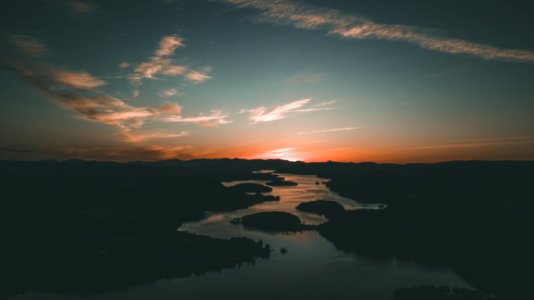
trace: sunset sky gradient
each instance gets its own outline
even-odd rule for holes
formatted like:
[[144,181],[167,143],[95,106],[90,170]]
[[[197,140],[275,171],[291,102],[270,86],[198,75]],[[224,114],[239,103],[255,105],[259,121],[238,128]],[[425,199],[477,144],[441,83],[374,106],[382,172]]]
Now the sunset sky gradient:
[[83,1],[36,0],[8,1],[0,3],[0,159],[64,159],[75,158],[117,161],[235,157],[320,161],[428,162],[462,159],[534,159],[534,22],[531,5],[518,1],[441,1],[430,3],[420,1],[228,0]]

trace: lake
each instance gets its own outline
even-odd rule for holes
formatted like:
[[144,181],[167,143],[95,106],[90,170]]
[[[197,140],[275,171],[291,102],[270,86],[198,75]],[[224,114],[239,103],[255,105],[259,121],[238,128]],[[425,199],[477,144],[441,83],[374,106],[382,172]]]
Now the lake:
[[[378,205],[365,205],[331,192],[324,183],[328,180],[309,175],[278,174],[288,180],[297,182],[298,186],[273,187],[272,194],[280,196],[280,201],[262,203],[242,210],[220,213],[212,213],[202,220],[184,224],[178,229],[213,237],[227,238],[243,236],[266,242],[274,249],[270,259],[261,259],[250,265],[244,265],[235,269],[226,269],[218,273],[211,273],[182,278],[160,280],[152,283],[110,293],[80,296],[39,293],[29,293],[11,298],[16,300],[47,299],[83,299],[87,300],[122,299],[238,299],[324,299],[328,297],[335,299],[348,299],[383,300],[390,299],[392,293],[396,288],[432,284],[472,288],[468,283],[449,269],[427,267],[420,264],[393,259],[387,260],[376,260],[339,251],[315,231],[286,234],[274,234],[257,230],[247,229],[240,225],[230,224],[231,219],[262,211],[283,211],[295,214],[308,224],[318,224],[326,220],[322,217],[308,213],[298,211],[294,208],[301,202],[323,199],[336,201],[348,209],[379,209]],[[223,183],[227,186],[240,183],[236,181]],[[282,247],[289,251],[285,254],[279,252]],[[265,183],[260,181],[249,182]]]

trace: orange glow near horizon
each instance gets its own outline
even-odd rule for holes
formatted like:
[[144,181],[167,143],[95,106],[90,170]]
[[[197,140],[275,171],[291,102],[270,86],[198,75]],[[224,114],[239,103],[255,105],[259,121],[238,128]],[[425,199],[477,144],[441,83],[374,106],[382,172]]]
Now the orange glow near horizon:
[[[314,162],[326,161],[359,162],[364,161],[401,163],[458,160],[534,160],[533,75],[534,50],[511,47],[518,44],[505,38],[488,44],[486,33],[476,37],[477,32],[450,32],[450,38],[436,33],[448,28],[427,29],[427,17],[398,24],[384,13],[382,22],[360,19],[359,5],[330,5],[325,1],[310,6],[306,1],[227,0],[207,2],[201,7],[169,2],[131,7],[133,14],[124,14],[121,4],[104,5],[83,11],[70,11],[36,1],[38,9],[54,11],[55,21],[49,22],[48,14],[32,15],[24,5],[13,5],[11,22],[0,40],[0,75],[3,81],[0,114],[0,159],[76,159],[118,161],[219,158],[266,159]],[[143,27],[137,15],[149,20],[155,13],[160,21]],[[101,39],[103,23],[113,38]],[[74,34],[81,28],[84,34]]]
[[457,160],[516,160],[532,159],[532,157],[528,158],[527,153],[534,153],[534,139],[523,140],[518,143],[504,142],[500,143],[476,142],[460,142],[453,144],[438,144],[419,146],[408,146],[398,145],[375,147],[348,147],[324,148],[319,145],[305,145],[298,147],[293,145],[284,147],[272,147],[256,145],[247,149],[242,148],[237,151],[218,152],[213,155],[201,156],[205,158],[220,158],[229,157],[247,159],[280,159],[292,161],[317,162],[335,161],[342,162],[366,162],[389,163],[435,162]]
[[[290,139],[267,141],[263,143],[253,142],[222,148],[214,147],[221,141],[215,140],[213,146],[203,145],[197,147],[169,145],[155,145],[139,143],[135,145],[127,144],[103,147],[78,146],[51,148],[41,148],[33,152],[18,152],[14,159],[27,159],[31,154],[31,159],[43,159],[52,158],[61,160],[76,158],[90,160],[123,161],[132,161],[137,160],[152,161],[174,159],[180,159],[184,160],[195,159],[239,158],[244,159],[279,159],[291,161],[318,162],[332,161],[345,162],[409,163],[414,162],[433,162],[457,160],[517,160],[534,159],[534,139],[529,137],[520,137],[512,139],[482,139],[461,141],[454,143],[450,143],[423,145],[409,145],[395,144],[375,146],[364,146],[351,144],[331,143],[318,143],[295,139]],[[372,145],[371,140],[367,144]]]

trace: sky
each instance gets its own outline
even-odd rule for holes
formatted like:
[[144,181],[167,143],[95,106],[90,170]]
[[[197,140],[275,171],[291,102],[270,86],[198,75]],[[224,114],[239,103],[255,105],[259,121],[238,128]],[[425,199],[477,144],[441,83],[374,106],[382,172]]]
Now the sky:
[[82,159],[119,161],[209,158],[273,158],[308,161],[428,162],[476,159],[503,160],[534,160],[534,33],[533,5],[526,1],[450,1],[235,0],[69,1],[57,0],[3,0],[0,7],[0,159]]

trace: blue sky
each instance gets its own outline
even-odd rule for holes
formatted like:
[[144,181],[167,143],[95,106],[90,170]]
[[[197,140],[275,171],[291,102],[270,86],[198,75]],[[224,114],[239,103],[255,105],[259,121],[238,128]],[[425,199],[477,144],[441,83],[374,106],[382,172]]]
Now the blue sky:
[[528,4],[510,1],[451,1],[431,4],[418,1],[280,1],[249,0],[129,1],[26,1],[2,1],[0,59],[1,157],[22,159],[71,158],[114,160],[220,157],[277,158],[296,160],[390,161],[397,162],[463,159],[534,159],[534,38]]

